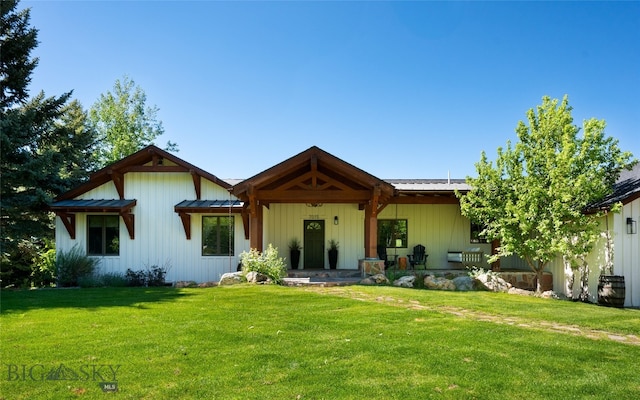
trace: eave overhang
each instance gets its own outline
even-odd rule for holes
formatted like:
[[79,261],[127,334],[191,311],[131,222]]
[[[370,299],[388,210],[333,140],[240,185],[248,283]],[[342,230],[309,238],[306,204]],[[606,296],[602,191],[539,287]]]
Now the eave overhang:
[[395,194],[395,189],[392,185],[324,151],[314,146],[256,175],[233,186],[230,193],[247,203],[250,210],[258,206],[268,206],[272,203],[356,203],[363,206],[375,204],[376,208],[385,205]]
[[[185,200],[174,206],[174,210],[180,217],[185,233],[187,240],[191,240],[191,214],[220,214],[224,213],[241,214],[244,208],[244,203],[239,200],[231,199],[233,200]],[[243,215],[243,222],[245,226],[245,236],[247,235],[248,229],[248,219]]]
[[135,238],[135,225],[134,227],[135,217],[131,214],[131,210],[137,203],[136,199],[86,200],[82,200],[65,200],[57,201],[50,205],[49,209],[55,213],[60,218],[72,239],[76,239],[76,213],[117,213],[122,219],[132,240]]
[[192,177],[196,199],[201,199],[201,180],[206,179],[228,190],[232,188],[230,184],[203,170],[177,157],[173,154],[154,146],[150,145],[141,150],[91,174],[88,181],[58,196],[55,200],[58,201],[76,198],[93,189],[112,181],[121,200],[125,198],[125,184],[124,177],[127,172],[147,172],[151,173],[164,172],[175,172],[190,173]]

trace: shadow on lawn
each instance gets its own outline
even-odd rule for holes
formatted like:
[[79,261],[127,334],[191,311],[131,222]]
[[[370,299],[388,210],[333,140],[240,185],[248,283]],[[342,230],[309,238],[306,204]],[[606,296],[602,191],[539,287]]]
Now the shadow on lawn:
[[128,287],[124,288],[87,288],[20,290],[1,290],[0,295],[0,313],[22,312],[35,309],[62,308],[71,308],[94,309],[105,307],[129,306],[139,308],[146,308],[145,303],[170,302],[191,295],[178,289],[172,288],[163,288]]

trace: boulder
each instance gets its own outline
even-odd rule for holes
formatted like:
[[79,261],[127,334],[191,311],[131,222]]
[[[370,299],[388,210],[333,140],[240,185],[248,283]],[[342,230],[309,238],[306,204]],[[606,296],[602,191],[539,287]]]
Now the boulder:
[[244,281],[243,274],[242,272],[234,272],[230,273],[224,273],[220,279],[219,284],[220,286],[227,285],[232,285],[241,283]]
[[458,276],[460,277],[455,277],[452,281],[455,286],[455,290],[462,291],[469,291],[474,290],[473,280],[471,277],[467,276]]
[[176,288],[191,288],[196,287],[199,285],[194,281],[177,281],[175,285]]
[[474,284],[478,289],[482,289],[497,292],[507,292],[511,289],[512,285],[494,273],[489,272],[485,272],[476,276],[475,279]]
[[415,276],[410,275],[408,276],[403,276],[393,282],[393,285],[396,286],[400,287],[413,288],[413,285],[415,280]]
[[378,274],[371,276],[371,279],[377,284],[388,284],[390,283],[389,279],[383,274],[381,273],[379,274]]
[[364,285],[376,285],[376,282],[371,278],[373,277],[368,277],[359,281],[359,284]]
[[253,271],[251,271],[246,274],[246,278],[247,282],[252,283],[264,283],[269,281],[270,280],[268,276],[259,272]]
[[456,286],[453,281],[442,277],[436,277],[431,275],[427,275],[424,279],[424,284],[426,289],[447,290],[452,291],[456,290]]
[[381,285],[388,284],[390,283],[389,279],[383,274],[382,273],[367,277],[361,280],[359,283],[365,285]]

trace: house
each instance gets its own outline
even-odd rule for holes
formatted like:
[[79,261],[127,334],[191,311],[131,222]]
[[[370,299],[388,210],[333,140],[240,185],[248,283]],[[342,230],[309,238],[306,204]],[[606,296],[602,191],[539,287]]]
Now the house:
[[87,182],[57,197],[50,207],[56,215],[56,246],[59,251],[67,251],[75,246],[100,259],[99,267],[102,273],[142,269],[157,266],[167,268],[167,281],[217,281],[223,273],[237,270],[240,254],[253,248],[261,250],[270,244],[279,249],[280,256],[288,259],[287,243],[297,237],[303,245],[301,269],[328,269],[326,246],[331,239],[339,242],[338,268],[357,270],[359,260],[377,257],[377,244],[384,243],[391,257],[407,257],[418,243],[426,246],[428,255],[427,268],[460,268],[461,264],[448,262],[448,253],[474,247],[488,253],[492,246],[477,239],[477,230],[461,213],[455,191],[469,190],[463,180],[382,180],[314,146],[243,181],[226,181],[154,146],[149,146],[92,174]]
[[[378,246],[384,246],[389,257],[397,262],[411,254],[416,245],[425,245],[428,256],[425,268],[431,270],[465,269],[455,256],[468,249],[490,254],[495,244],[485,242],[477,234],[482,230],[461,214],[456,191],[463,193],[470,189],[462,179],[380,179],[315,146],[240,182],[224,180],[154,146],[149,146],[92,174],[87,182],[55,199],[51,206],[56,215],[56,246],[59,251],[67,251],[75,246],[100,259],[99,267],[102,273],[144,269],[159,266],[167,269],[166,281],[218,281],[223,273],[237,270],[240,254],[253,248],[263,250],[271,243],[289,263],[288,242],[296,237],[303,246],[300,269],[323,270],[328,268],[327,244],[330,239],[339,242],[338,269],[358,271],[360,260],[378,258]],[[634,169],[636,175],[623,175],[611,200],[624,202],[623,213],[610,215],[616,249],[615,272],[627,276],[627,305],[640,305],[640,269],[638,265],[638,234],[626,234],[628,217],[635,224],[640,211],[638,172]],[[530,274],[530,268],[517,256],[501,259],[499,265],[489,266],[484,259],[476,266]],[[565,285],[566,275],[561,261],[550,264],[547,270],[556,291]],[[601,245],[593,265],[597,265],[603,254]]]
[[[610,210],[615,203],[622,203],[622,210],[617,213],[607,213],[600,224],[603,234],[601,239],[588,259],[591,271],[589,275],[588,290],[591,301],[596,302],[600,269],[612,260],[614,275],[625,276],[625,307],[640,307],[640,236],[637,229],[638,218],[640,214],[640,162],[630,170],[623,170],[614,187],[612,194],[600,202],[591,206],[591,209]],[[562,276],[562,268],[559,261],[549,268],[555,275]],[[610,251],[607,245],[607,232],[611,241]]]

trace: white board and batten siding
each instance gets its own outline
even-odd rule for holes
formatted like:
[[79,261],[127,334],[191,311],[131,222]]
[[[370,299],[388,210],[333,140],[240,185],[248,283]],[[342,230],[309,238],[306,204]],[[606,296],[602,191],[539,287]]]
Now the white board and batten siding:
[[[359,210],[357,204],[326,204],[316,207],[312,207],[305,204],[272,204],[269,208],[264,210],[264,225],[263,248],[266,249],[269,243],[278,249],[279,256],[286,259],[287,268],[291,268],[288,245],[292,238],[297,238],[303,246],[304,240],[304,220],[323,220],[325,225],[325,258],[324,262],[325,268],[329,269],[328,254],[328,241],[332,239],[339,242],[338,269],[358,269],[358,260],[364,258],[365,251],[364,246],[364,212]],[[338,217],[338,225],[334,224],[334,217]],[[305,259],[303,253],[300,260]]]
[[[459,264],[448,262],[447,257],[448,252],[462,251],[479,248],[485,254],[489,254],[491,250],[490,244],[484,243],[470,243],[470,221],[461,215],[459,204],[424,204],[422,205],[389,205],[379,214],[378,219],[407,219],[408,227],[408,248],[388,249],[388,254],[400,257],[405,257],[413,252],[413,247],[420,244],[426,247],[427,259],[427,269],[437,269],[460,268]],[[477,267],[488,268],[486,260]]]
[[[127,269],[138,270],[159,266],[167,269],[166,281],[171,282],[192,280],[197,282],[218,281],[223,273],[235,271],[242,251],[248,251],[249,243],[245,238],[241,217],[236,214],[234,221],[235,253],[232,257],[224,256],[202,256],[202,214],[191,214],[191,240],[187,240],[179,215],[174,210],[174,206],[184,200],[195,199],[195,193],[193,181],[189,173],[126,173],[125,178],[125,199],[137,199],[137,205],[131,210],[135,217],[135,239],[131,240],[124,224],[120,218],[120,255],[99,257],[100,261],[99,267],[101,273],[115,272],[124,273]],[[76,245],[86,250],[86,238],[87,234],[86,217],[91,213],[77,213],[76,218],[76,240],[71,240],[60,219],[56,217],[56,242],[59,250],[67,250]],[[113,182],[107,182],[75,199],[117,199],[118,195]],[[229,194],[227,190],[203,178],[201,187],[203,199],[229,199]]]
[[[263,244],[265,249],[270,243],[278,249],[280,257],[287,258],[287,264],[290,268],[288,244],[293,237],[298,238],[302,244],[304,236],[303,228],[305,220],[325,220],[325,247],[331,238],[339,242],[338,269],[358,269],[358,260],[365,257],[364,240],[364,211],[358,209],[357,204],[325,204],[319,207],[310,207],[304,204],[272,204],[264,213],[264,233]],[[378,215],[378,219],[408,219],[408,248],[389,249],[389,255],[396,254],[400,257],[405,257],[412,252],[414,246],[421,244],[427,248],[428,257],[427,268],[434,269],[444,269],[461,266],[448,263],[446,254],[450,251],[462,251],[472,248],[479,248],[487,255],[491,249],[490,243],[470,243],[470,221],[462,216],[458,205],[389,205]],[[325,268],[328,268],[328,257],[325,250]],[[488,268],[486,261],[478,267]],[[334,219],[337,215],[339,224],[334,225]]]
[[[613,215],[613,224],[615,228],[614,245],[614,275],[623,275],[625,278],[625,289],[626,295],[625,302],[625,306],[630,307],[640,307],[640,234],[637,230],[637,226],[640,221],[640,198],[624,205],[621,212]],[[631,234],[627,233],[626,222],[628,217],[636,222],[636,233]]]

